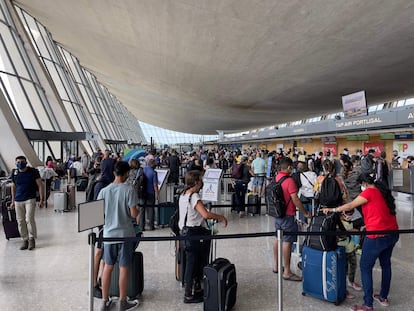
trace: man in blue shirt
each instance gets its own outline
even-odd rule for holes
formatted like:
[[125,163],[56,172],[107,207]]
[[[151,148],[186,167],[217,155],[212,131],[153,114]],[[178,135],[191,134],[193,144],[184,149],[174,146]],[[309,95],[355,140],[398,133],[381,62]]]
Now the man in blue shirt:
[[154,223],[154,207],[156,200],[160,200],[159,199],[158,178],[157,173],[155,170],[156,165],[156,161],[153,159],[149,159],[146,167],[144,167],[144,172],[146,183],[146,192],[144,200],[144,205],[141,210],[139,220],[139,225],[142,231],[145,231],[145,227],[146,217],[145,218],[146,210],[148,213],[150,230],[155,230]]
[[28,249],[32,251],[35,247],[35,238],[37,238],[37,232],[35,220],[36,195],[38,190],[40,197],[39,208],[43,207],[43,194],[44,194],[42,181],[38,170],[32,167],[27,166],[27,160],[25,156],[18,156],[15,160],[17,169],[13,169],[11,179],[12,179],[11,192],[11,208],[15,208],[19,231],[24,243],[20,248],[22,250]]
[[[133,225],[133,221],[138,215],[138,199],[137,194],[133,187],[125,183],[129,175],[130,166],[124,161],[120,161],[115,164],[115,180],[109,185],[101,190],[98,195],[98,200],[103,199],[105,202],[105,223],[103,229],[103,234],[104,238],[115,238],[134,237],[136,236]],[[111,303],[109,299],[109,289],[112,271],[115,263],[119,261],[119,282],[120,298],[118,310],[128,310],[137,306],[137,302],[131,302],[126,300],[126,296],[128,284],[128,267],[132,262],[136,242],[104,242],[103,258],[105,263],[102,274],[102,297],[103,299],[100,310],[103,311],[109,310]]]

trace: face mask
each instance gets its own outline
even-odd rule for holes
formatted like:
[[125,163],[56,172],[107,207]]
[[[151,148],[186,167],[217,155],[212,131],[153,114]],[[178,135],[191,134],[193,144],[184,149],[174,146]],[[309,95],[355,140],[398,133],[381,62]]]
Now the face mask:
[[16,164],[16,167],[20,170],[24,169],[24,167],[25,169],[27,164],[24,162],[20,162]]
[[366,190],[366,186],[361,185],[361,191],[365,191]]

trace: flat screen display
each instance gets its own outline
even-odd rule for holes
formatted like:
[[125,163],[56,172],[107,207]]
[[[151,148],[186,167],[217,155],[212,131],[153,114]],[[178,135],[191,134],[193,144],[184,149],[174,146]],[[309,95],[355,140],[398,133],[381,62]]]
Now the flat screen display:
[[365,95],[365,91],[361,91],[347,95],[342,96],[342,102],[344,114],[345,118],[351,118],[355,117],[366,116],[368,113],[366,99]]

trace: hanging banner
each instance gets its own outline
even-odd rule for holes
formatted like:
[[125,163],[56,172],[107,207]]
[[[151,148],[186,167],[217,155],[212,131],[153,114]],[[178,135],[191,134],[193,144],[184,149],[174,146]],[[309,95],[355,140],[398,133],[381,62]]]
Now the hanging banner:
[[325,155],[328,151],[332,154],[330,155],[336,156],[337,154],[337,144],[335,143],[324,143],[323,148],[323,152]]
[[381,142],[364,142],[363,149],[363,155],[368,154],[368,151],[371,149],[375,150],[375,153],[373,154],[377,157],[381,155],[380,154],[383,150],[384,152],[384,144]]
[[404,160],[407,156],[411,155],[414,155],[414,142],[412,141],[394,141],[393,144],[393,150],[397,150],[400,157],[402,157]]

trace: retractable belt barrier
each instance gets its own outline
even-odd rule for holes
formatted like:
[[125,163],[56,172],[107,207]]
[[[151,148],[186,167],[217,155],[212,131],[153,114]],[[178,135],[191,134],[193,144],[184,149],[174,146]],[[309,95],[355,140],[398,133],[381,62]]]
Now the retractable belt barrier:
[[[277,231],[272,231],[268,232],[249,233],[239,234],[223,234],[217,235],[183,236],[168,236],[146,237],[136,237],[114,238],[101,238],[101,241],[106,242],[125,242],[148,241],[163,241],[186,240],[202,240],[225,239],[252,238],[276,236]],[[283,231],[283,236],[291,236],[295,235],[300,236],[323,236],[342,236],[346,235],[349,236],[358,235],[362,236],[369,235],[377,235],[382,234],[386,235],[397,234],[410,234],[414,233],[414,229],[402,229],[398,230],[392,230],[370,231],[351,232],[349,231],[320,232],[287,231]]]

